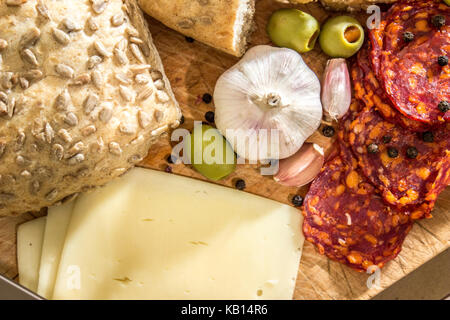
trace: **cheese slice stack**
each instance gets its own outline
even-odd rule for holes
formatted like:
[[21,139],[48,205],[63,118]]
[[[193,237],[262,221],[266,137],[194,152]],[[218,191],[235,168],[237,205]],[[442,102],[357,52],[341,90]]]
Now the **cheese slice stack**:
[[17,231],[17,252],[18,250],[17,258],[20,284],[26,287],[32,291],[37,291],[40,261],[46,221],[46,217],[41,217],[20,225]]
[[119,179],[112,182],[105,187],[79,197],[73,205],[60,206],[58,215],[49,214],[40,264],[41,268],[38,284],[41,294],[48,298],[59,299],[292,299],[303,243],[301,231],[301,214],[297,209],[266,199],[235,190],[187,178],[151,170],[135,168]]
[[74,202],[70,202],[60,206],[49,208],[46,223],[39,271],[38,288],[37,293],[43,297],[52,297],[53,293],[53,288],[55,283],[57,271],[59,266],[60,258],[63,247],[66,234],[72,213]]

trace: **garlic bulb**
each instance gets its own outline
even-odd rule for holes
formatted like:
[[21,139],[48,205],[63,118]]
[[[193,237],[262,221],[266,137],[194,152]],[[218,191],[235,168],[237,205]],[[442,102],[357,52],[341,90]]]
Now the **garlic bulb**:
[[262,45],[254,47],[248,51],[241,61],[223,74],[217,82],[214,93],[216,124],[218,129],[228,140],[236,153],[242,157],[251,161],[286,158],[297,152],[306,140],[319,127],[322,116],[322,107],[320,99],[320,82],[314,73],[305,63],[298,53],[290,49]]
[[279,162],[279,171],[274,177],[275,181],[285,186],[298,187],[304,186],[314,180],[319,173],[324,163],[324,153],[322,148],[316,144],[305,143],[299,151],[292,156]]
[[351,102],[351,86],[349,73],[346,61],[345,59],[338,58],[336,59],[330,59],[327,63],[324,74],[323,88],[322,93],[322,102],[325,113],[325,115],[329,117],[333,120],[337,120],[343,117],[348,110]]

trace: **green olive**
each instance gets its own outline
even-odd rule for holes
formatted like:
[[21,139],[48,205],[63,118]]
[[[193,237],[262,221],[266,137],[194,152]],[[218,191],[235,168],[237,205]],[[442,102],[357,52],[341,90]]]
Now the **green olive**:
[[364,30],[357,20],[349,16],[338,16],[328,20],[322,27],[322,32],[319,39],[319,42],[323,51],[328,55],[334,58],[349,58],[359,51],[363,44],[364,40]]
[[445,3],[450,6],[450,0],[444,0]]
[[279,9],[272,14],[267,25],[267,32],[272,42],[276,45],[282,47],[290,48],[301,53],[307,52],[313,49],[320,32],[320,25],[314,17],[306,13],[296,9]]
[[184,150],[190,152],[190,161],[195,170],[207,178],[216,181],[225,177],[234,171],[236,167],[236,156],[231,146],[218,130],[208,125],[197,125],[188,138],[184,139]]

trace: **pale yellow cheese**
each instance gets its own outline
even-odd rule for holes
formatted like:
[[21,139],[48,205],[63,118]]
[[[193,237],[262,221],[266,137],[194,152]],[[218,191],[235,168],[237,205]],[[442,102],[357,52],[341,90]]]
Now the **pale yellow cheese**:
[[38,283],[40,261],[45,227],[46,221],[46,217],[41,217],[22,224],[18,227],[17,234],[17,255],[19,279],[19,283],[32,291],[36,292]]
[[37,293],[43,297],[47,298],[51,298],[56,278],[56,275],[65,238],[67,229],[72,213],[74,201],[62,205],[49,208],[45,229],[40,265],[38,287]]
[[236,190],[166,173],[137,168],[102,188],[81,196],[76,202],[66,238],[54,290],[54,299],[292,299],[303,243],[300,211],[292,207]]

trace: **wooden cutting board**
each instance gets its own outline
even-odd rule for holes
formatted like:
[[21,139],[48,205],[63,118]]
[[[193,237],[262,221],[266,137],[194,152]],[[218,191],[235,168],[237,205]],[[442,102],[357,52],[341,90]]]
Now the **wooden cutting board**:
[[[311,243],[305,242],[302,259],[300,265],[294,299],[368,299],[380,292],[450,246],[450,191],[448,187],[441,195],[434,211],[434,218],[417,222],[404,243],[403,250],[395,260],[389,263],[381,270],[379,287],[374,286],[370,289],[366,286],[370,275],[354,271],[319,254]],[[176,96],[181,106],[185,119],[182,128],[191,129],[194,120],[205,121],[204,114],[208,111],[214,111],[214,104],[205,104],[201,98],[204,93],[212,94],[217,79],[223,72],[236,63],[238,59],[196,42],[187,42],[185,37],[165,27],[155,20],[148,18],[150,29]],[[307,188],[288,188],[275,183],[271,177],[260,175],[258,165],[242,165],[232,174],[219,183],[232,188],[236,179],[245,179],[247,186],[246,191],[288,204],[294,194],[306,195]],[[15,250],[15,232],[18,224],[44,214],[43,212],[35,214],[25,214],[19,217],[9,218],[0,218],[0,273],[17,280],[17,272]],[[162,170],[170,166],[173,173],[204,180],[204,178],[189,167],[182,164],[169,165],[165,160],[171,151],[171,146],[178,142],[170,142],[170,135],[165,135],[150,151],[148,156],[140,166]],[[257,28],[250,45],[267,44],[271,43],[265,32],[265,25],[270,15],[275,9],[288,6],[278,4],[271,0],[258,0],[256,13]],[[318,47],[311,52],[302,55],[307,64],[321,77],[327,58]],[[317,4],[297,6],[302,10],[310,13],[322,22],[332,15]],[[309,140],[318,143],[329,151],[333,143],[333,139],[325,138],[318,132]],[[364,24],[366,15],[362,13],[355,16]]]

